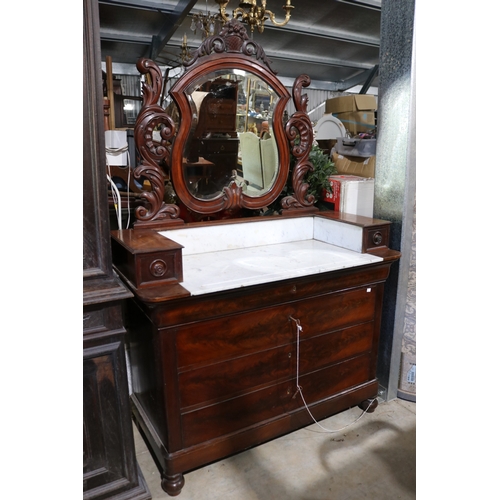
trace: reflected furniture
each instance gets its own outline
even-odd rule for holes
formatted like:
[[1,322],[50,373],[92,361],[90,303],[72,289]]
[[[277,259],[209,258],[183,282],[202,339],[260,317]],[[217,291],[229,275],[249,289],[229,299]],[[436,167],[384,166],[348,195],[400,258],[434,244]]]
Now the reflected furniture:
[[[134,229],[111,232],[114,268],[133,295],[124,305],[125,324],[128,331],[132,382],[132,409],[134,418],[160,469],[163,490],[173,497],[181,492],[187,472],[305,426],[356,405],[369,413],[377,407],[378,383],[376,377],[378,345],[385,282],[399,253],[388,248],[390,222],[335,212],[319,212],[303,176],[314,168],[308,159],[314,136],[307,112],[307,96],[301,93],[311,80],[304,74],[297,77],[292,91],[296,112],[284,123],[284,109],[291,96],[273,72],[262,47],[249,38],[243,25],[233,20],[224,25],[220,34],[207,38],[186,65],[186,71],[170,91],[181,116],[178,129],[168,114],[156,105],[162,76],[153,61],[139,60],[138,69],[153,76],[144,87],[144,103],[134,131],[142,160],[136,172],[149,178],[154,190],[144,194],[145,206],[137,211]],[[202,194],[190,189],[185,160],[192,152],[197,116],[192,105],[192,93],[217,78],[242,78],[242,74],[256,77],[275,94],[270,140],[270,166],[260,191],[251,193],[237,177]],[[163,202],[162,182],[157,182],[160,161],[170,153],[173,186],[180,201],[200,216],[221,212],[238,214],[240,209],[262,210],[281,195],[290,177],[293,191],[282,198],[280,215],[185,223],[178,206]],[[164,143],[156,144],[149,139],[154,128],[160,128]]]
[[260,140],[256,134],[248,131],[239,134],[243,178],[249,182],[250,184],[258,189],[263,189],[264,185],[262,165],[261,155]]

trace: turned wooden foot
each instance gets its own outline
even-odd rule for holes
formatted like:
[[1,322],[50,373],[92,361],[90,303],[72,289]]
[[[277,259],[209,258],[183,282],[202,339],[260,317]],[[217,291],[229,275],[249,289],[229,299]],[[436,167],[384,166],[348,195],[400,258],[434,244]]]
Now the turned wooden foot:
[[185,480],[183,474],[179,473],[171,476],[162,475],[162,480],[161,484],[162,488],[167,494],[171,496],[175,496],[179,495],[185,483]]
[[362,401],[358,406],[364,411],[366,410],[367,413],[371,413],[374,412],[378,405],[378,400],[375,396],[375,398]]

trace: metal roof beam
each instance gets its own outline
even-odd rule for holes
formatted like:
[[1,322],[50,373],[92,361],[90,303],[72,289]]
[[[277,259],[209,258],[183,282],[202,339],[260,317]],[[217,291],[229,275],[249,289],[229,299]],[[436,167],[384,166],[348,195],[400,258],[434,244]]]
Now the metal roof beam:
[[175,11],[175,8],[172,6],[166,6],[165,2],[152,0],[148,1],[146,0],[142,0],[139,2],[136,0],[99,0],[99,4],[121,7],[133,8],[133,9],[159,12],[169,14]]
[[101,31],[100,36],[101,41],[110,42],[130,43],[134,44],[138,44],[151,45],[151,37],[140,36],[140,35],[135,36],[128,33],[120,33],[105,31]]
[[379,65],[375,65],[373,69],[370,72],[362,88],[359,93],[362,94],[366,94],[372,83],[378,73]]
[[159,33],[152,38],[150,57],[154,62],[163,48],[168,42],[172,36],[174,34],[190,11],[197,2],[197,0],[180,0],[172,13],[168,14],[164,24]]
[[378,72],[378,65],[369,70],[367,70],[351,78],[344,80],[340,82],[336,82],[337,86],[335,90],[340,91],[344,91],[357,85],[366,85],[366,83],[369,83],[365,91],[359,93],[366,93],[367,90]]
[[353,6],[365,8],[373,10],[380,11],[381,9],[382,4],[382,0],[363,0],[365,1],[359,0],[337,0],[338,2],[348,4]]
[[281,28],[270,25],[264,28],[269,31],[274,30],[281,30],[301,36],[306,36],[310,38],[314,37],[343,42],[347,43],[356,44],[377,48],[380,48],[380,41],[366,38],[352,34],[348,35],[342,34],[333,29],[327,31],[323,31],[316,28],[313,30],[309,30],[302,28],[287,25],[287,28]]
[[372,65],[361,63],[354,63],[349,61],[338,59],[312,58],[308,55],[304,54],[299,54],[295,57],[289,56],[281,56],[279,52],[266,51],[266,55],[271,62],[276,61],[288,61],[294,63],[304,63],[304,62],[313,64],[317,66],[332,66],[364,70],[372,70]]

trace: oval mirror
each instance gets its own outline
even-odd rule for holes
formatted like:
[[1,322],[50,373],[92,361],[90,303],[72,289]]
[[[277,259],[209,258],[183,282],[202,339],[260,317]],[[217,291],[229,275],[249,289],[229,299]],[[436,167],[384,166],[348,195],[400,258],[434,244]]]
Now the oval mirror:
[[[141,59],[137,65],[141,73],[149,73],[149,82],[143,85],[143,105],[135,126],[134,135],[142,163],[134,174],[146,176],[151,186],[150,192],[141,193],[147,204],[136,212],[137,217],[144,226],[179,222],[181,213],[211,216],[231,217],[243,211],[258,211],[271,205],[282,194],[291,173],[293,192],[281,200],[282,210],[298,210],[309,209],[314,200],[307,196],[308,184],[303,181],[305,174],[313,168],[308,159],[313,136],[310,121],[307,115],[307,95],[302,95],[302,88],[311,82],[305,74],[296,78],[292,90],[296,112],[285,120],[285,108],[291,96],[287,89],[273,71],[262,47],[248,36],[244,27],[237,19],[232,19],[223,26],[219,34],[207,38],[184,65],[186,70],[170,88],[169,95],[172,99],[169,113],[158,104],[162,87],[162,76],[158,66],[151,60]],[[175,203],[165,203],[164,174],[160,168],[161,162],[165,163],[176,196]],[[292,170],[289,165],[291,153],[296,159]],[[155,140],[154,135],[160,127],[160,139]]]
[[260,197],[271,189],[276,179],[279,163],[279,153],[273,125],[274,113],[279,97],[276,91],[260,77],[248,71],[235,69],[217,71],[197,78],[186,90],[193,119],[183,153],[183,174],[185,183],[193,196],[201,200],[211,199],[220,195],[224,187],[235,181],[248,197]]

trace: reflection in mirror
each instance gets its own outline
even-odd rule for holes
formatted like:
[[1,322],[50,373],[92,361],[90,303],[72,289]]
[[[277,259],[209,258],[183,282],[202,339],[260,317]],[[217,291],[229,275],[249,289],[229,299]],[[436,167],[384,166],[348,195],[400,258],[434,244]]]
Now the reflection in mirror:
[[193,83],[186,91],[191,108],[193,123],[183,152],[183,173],[186,184],[192,195],[199,199],[212,199],[220,195],[224,187],[229,185],[233,180],[242,187],[245,194],[251,197],[258,197],[272,189],[278,172],[279,158],[277,143],[273,130],[273,112],[279,97],[275,90],[255,74],[246,71],[225,69],[204,75]]

